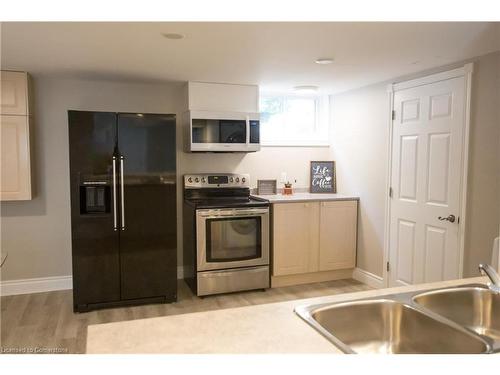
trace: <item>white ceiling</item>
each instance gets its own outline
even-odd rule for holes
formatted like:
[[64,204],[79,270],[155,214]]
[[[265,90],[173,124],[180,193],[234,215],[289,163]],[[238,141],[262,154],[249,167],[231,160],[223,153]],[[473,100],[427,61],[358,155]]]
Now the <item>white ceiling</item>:
[[[318,85],[325,93],[339,92],[500,50],[500,23],[309,23],[299,22],[277,23],[164,23],[2,23],[1,69],[25,70],[36,74],[56,73],[63,75],[100,79],[145,81],[201,81],[258,84],[265,90],[286,91],[297,85]],[[187,36],[181,40],[169,40],[160,35],[167,32],[178,32]],[[330,65],[316,65],[314,59],[332,56],[336,61]]]

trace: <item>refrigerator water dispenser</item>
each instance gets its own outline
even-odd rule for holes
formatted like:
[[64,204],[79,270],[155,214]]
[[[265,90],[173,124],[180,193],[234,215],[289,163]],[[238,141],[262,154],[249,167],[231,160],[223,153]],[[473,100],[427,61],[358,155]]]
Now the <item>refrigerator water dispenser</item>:
[[89,185],[80,186],[80,208],[81,214],[102,214],[110,212],[110,204],[111,196],[110,187],[105,185]]

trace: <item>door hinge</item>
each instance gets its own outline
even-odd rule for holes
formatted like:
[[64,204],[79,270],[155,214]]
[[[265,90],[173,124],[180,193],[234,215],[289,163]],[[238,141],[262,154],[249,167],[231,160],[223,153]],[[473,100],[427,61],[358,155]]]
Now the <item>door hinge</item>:
[[396,118],[396,111],[394,110],[392,110],[392,120],[395,120]]
[[391,186],[389,189],[389,197],[391,197],[392,199],[393,194],[393,190]]
[[390,270],[390,265],[388,261],[386,264],[386,269],[388,273]]

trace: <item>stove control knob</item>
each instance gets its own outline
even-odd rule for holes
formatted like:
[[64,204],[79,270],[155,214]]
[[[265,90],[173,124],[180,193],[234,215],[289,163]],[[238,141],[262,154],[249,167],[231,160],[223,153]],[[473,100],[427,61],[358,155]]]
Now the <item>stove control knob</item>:
[[191,182],[193,181],[191,177],[189,177],[188,180],[189,183],[193,183]]
[[205,179],[206,178],[202,177],[201,182],[204,183],[205,183]]
[[242,180],[242,183],[245,183],[246,179],[244,178],[242,178],[241,182]]
[[197,183],[199,182],[199,178],[197,176],[195,179],[196,184]]
[[233,179],[234,181],[233,177],[229,177],[231,178],[229,179],[230,183],[233,183]]
[[239,177],[236,177],[236,183],[239,183]]

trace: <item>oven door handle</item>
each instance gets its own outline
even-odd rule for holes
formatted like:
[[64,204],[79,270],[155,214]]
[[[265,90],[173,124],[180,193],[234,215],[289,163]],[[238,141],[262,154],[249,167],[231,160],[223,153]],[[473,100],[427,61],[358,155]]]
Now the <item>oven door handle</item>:
[[204,219],[208,219],[227,218],[235,218],[254,217],[259,217],[264,215],[266,214],[245,214],[241,215],[203,215],[199,216],[202,217]]
[[209,218],[232,217],[237,217],[260,216],[269,214],[269,209],[261,209],[259,210],[252,210],[240,211],[236,210],[232,211],[216,212],[197,212],[197,216],[204,218]]

